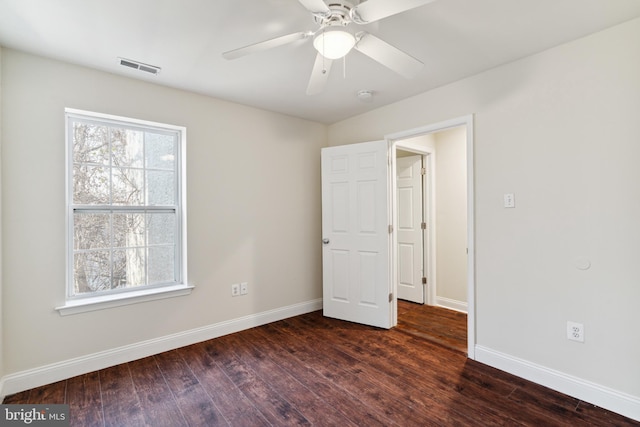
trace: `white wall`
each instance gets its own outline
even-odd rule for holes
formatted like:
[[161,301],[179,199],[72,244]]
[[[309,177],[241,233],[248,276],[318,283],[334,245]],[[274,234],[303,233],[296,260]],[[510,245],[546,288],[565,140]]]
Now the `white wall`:
[[428,152],[433,153],[436,149],[436,142],[434,134],[426,134],[415,137],[411,137],[398,141],[399,149],[405,148],[410,150],[412,149],[418,152]]
[[[273,113],[4,49],[2,61],[2,182],[4,269],[2,277],[5,332],[3,343],[5,375],[174,334],[321,298],[320,148],[326,144],[326,125]],[[63,317],[53,309],[65,302],[65,172],[64,107],[74,108],[186,126],[187,130],[188,276],[196,287],[192,295]],[[248,296],[231,298],[230,284],[248,280]]]
[[436,302],[449,308],[467,302],[467,194],[466,131],[465,127],[459,127],[434,134],[436,142],[436,164],[435,168],[436,198],[435,206],[436,212]]
[[[476,296],[476,345],[520,362],[546,368],[545,375],[560,374],[612,390],[630,398],[636,418],[640,419],[640,342],[635,331],[640,322],[640,271],[637,266],[640,258],[640,148],[637,122],[640,115],[640,20],[636,19],[593,35],[330,126],[328,143],[335,145],[379,139],[383,136],[474,113]],[[585,343],[578,343],[566,340],[566,322],[570,320],[585,324]],[[516,209],[502,208],[502,194],[515,192]],[[591,269],[579,270],[580,258],[590,259]]]

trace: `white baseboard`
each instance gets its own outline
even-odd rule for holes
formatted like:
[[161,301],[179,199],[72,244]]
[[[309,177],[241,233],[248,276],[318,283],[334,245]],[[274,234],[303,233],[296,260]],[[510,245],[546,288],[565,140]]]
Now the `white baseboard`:
[[28,370],[7,375],[0,379],[0,401],[7,395],[59,381],[119,364],[128,362],[178,348],[226,335],[295,316],[322,309],[322,299],[310,301],[255,314],[174,334],[121,347]]
[[531,381],[549,388],[635,420],[640,422],[640,398],[599,385],[531,362],[481,346],[475,346],[475,359],[480,362]]
[[435,300],[436,305],[442,307],[461,312],[467,313],[467,306],[468,308],[467,302],[460,301],[443,297],[436,296],[436,302]]

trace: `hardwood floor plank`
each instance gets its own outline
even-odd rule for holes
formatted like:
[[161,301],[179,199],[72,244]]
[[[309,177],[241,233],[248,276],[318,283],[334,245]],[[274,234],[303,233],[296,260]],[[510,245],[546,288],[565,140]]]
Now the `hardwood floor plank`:
[[71,378],[67,382],[67,394],[68,398],[66,403],[69,404],[70,422],[71,426],[104,426],[104,421],[102,407],[102,403],[99,374],[97,371],[87,374]]
[[357,424],[352,422],[348,418],[336,411],[311,390],[306,387],[297,379],[281,367],[262,349],[255,347],[237,334],[224,337],[220,340],[222,345],[226,345],[231,348],[240,360],[247,361],[249,366],[258,376],[272,387],[276,393],[292,404],[296,410],[302,414],[312,425],[333,425],[357,427]]
[[158,426],[187,426],[186,421],[178,407],[177,403],[158,366],[155,357],[148,357],[129,363],[129,367],[135,391],[141,406],[145,421],[147,425]]
[[66,381],[61,381],[33,389],[29,395],[28,403],[32,404],[36,404],[40,402],[45,402],[49,404],[64,404],[66,399]]
[[330,353],[335,353],[335,349],[329,347],[320,341],[307,342],[305,337],[300,336],[295,340],[291,340],[283,321],[267,326],[263,329],[273,344],[282,346],[284,350],[291,354],[302,364],[330,383],[336,392],[340,394],[355,397],[361,406],[366,407],[374,416],[378,420],[387,425],[393,425],[398,424],[390,417],[391,413],[388,408],[392,406],[379,401],[380,397],[375,395],[366,384],[362,384],[357,378],[353,378],[343,369],[346,364],[340,365],[342,361],[352,364],[357,364],[357,360],[345,359],[340,354],[337,358]]
[[[396,424],[406,426],[414,426],[437,425],[426,420],[416,420],[413,416],[412,406],[418,403],[409,394],[402,392],[400,397],[389,391],[389,384],[379,378],[376,372],[364,369],[364,364],[357,359],[348,355],[332,345],[321,345],[327,341],[317,340],[308,340],[306,336],[302,337],[298,336],[298,340],[289,343],[296,349],[296,355],[302,356],[301,360],[343,389],[359,398],[366,405],[370,408],[382,408],[381,415]],[[296,328],[279,321],[274,327],[279,328],[283,334],[291,334]],[[342,362],[349,361],[348,365]]]
[[337,389],[334,383],[311,368],[295,356],[295,352],[290,352],[275,341],[271,340],[263,328],[253,330],[247,334],[252,342],[257,348],[266,349],[282,368],[294,375],[296,379],[321,398],[336,411],[347,417],[359,426],[381,427],[389,424],[380,421],[370,409],[354,396],[341,389]]
[[193,426],[227,426],[228,422],[224,418],[191,370],[177,351],[170,351],[155,356],[159,367],[171,391],[175,398],[180,411],[187,424]]
[[437,343],[445,347],[466,353],[467,349],[467,314],[440,307],[417,304],[406,301],[398,300],[398,324],[396,330],[423,338]]
[[511,424],[537,426],[565,426],[573,425],[578,426],[573,419],[566,422],[557,422],[553,415],[528,406],[514,404],[514,402],[505,397],[499,397],[489,394],[486,390],[474,383],[463,380],[456,384],[459,403],[466,405],[472,403],[481,407],[491,408],[492,411],[504,415],[508,420],[505,424]]
[[487,374],[478,368],[480,364],[469,359],[465,364],[463,369],[460,371],[459,376],[472,383],[474,383],[491,393],[499,397],[508,397],[515,391],[517,387],[513,382],[509,381],[496,372],[492,375]]
[[639,426],[640,423],[589,403],[581,401],[577,407],[576,412],[585,415],[592,425],[597,426],[609,426],[626,427]]
[[145,426],[146,424],[142,410],[133,382],[129,368],[127,364],[122,364],[99,371],[102,396],[104,419],[104,427],[139,426]]
[[28,403],[31,390],[27,390],[7,396],[3,399],[3,404],[21,404]]
[[205,348],[206,342],[176,350],[186,362],[189,367],[222,415],[227,422],[232,426],[262,427],[271,425],[263,415],[229,378],[221,368],[207,352]]
[[204,346],[205,350],[219,365],[231,380],[264,416],[271,423],[275,425],[311,425],[309,421],[293,407],[290,402],[283,398],[267,383],[260,378],[247,364],[236,358],[230,350],[219,339],[206,342]]

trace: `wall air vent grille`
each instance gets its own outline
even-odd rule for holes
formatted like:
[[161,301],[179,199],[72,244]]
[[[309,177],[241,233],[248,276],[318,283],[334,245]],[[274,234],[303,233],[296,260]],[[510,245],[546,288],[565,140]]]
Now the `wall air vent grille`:
[[137,61],[121,58],[119,58],[120,62],[120,65],[149,73],[156,75],[160,72],[161,68],[156,66],[151,65],[142,63]]
[[139,70],[154,74],[157,74],[160,68],[148,66],[144,65],[140,65]]

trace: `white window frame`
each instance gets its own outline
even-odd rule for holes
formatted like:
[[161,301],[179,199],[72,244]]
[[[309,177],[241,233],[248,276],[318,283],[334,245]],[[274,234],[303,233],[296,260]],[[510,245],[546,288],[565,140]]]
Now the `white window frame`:
[[[65,304],[56,308],[61,315],[67,315],[154,300],[190,294],[193,288],[188,282],[187,275],[186,173],[186,131],[185,127],[81,110],[66,108],[65,113],[66,178],[66,202],[67,212],[66,231],[67,251]],[[74,212],[85,209],[73,204],[73,142],[71,141],[70,124],[74,119],[100,122],[110,126],[114,125],[177,133],[179,146],[177,150],[178,155],[176,176],[177,180],[177,194],[178,204],[175,211],[177,224],[176,244],[178,248],[175,264],[177,282],[173,283],[129,288],[105,293],[81,295],[73,295],[74,285]]]

